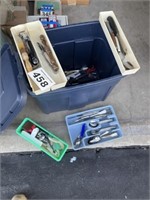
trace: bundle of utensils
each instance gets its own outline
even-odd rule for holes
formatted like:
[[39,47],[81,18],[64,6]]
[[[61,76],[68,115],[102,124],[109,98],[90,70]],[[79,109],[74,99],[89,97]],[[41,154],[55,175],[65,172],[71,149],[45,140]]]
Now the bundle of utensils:
[[70,136],[73,146],[75,150],[83,148],[89,145],[100,143],[106,141],[117,138],[121,136],[121,132],[119,123],[115,114],[114,111],[111,106],[107,106],[102,109],[98,109],[92,110],[85,112],[79,113],[76,115],[71,115],[66,118],[68,128]]

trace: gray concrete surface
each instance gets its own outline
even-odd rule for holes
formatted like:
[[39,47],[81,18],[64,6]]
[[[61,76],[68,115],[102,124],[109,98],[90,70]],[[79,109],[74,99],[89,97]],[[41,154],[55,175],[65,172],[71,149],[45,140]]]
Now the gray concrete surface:
[[150,73],[149,68],[150,64],[149,59],[149,26],[150,28],[149,19],[149,1],[125,1],[121,0],[115,1],[106,1],[92,0],[89,6],[63,6],[63,13],[68,15],[69,23],[76,23],[97,20],[99,16],[99,11],[104,11],[113,10],[117,17],[134,52],[141,67],[140,71],[133,75],[128,76],[121,80],[104,102],[98,102],[79,109],[67,111],[63,111],[49,114],[49,115],[43,113],[38,107],[30,96],[28,96],[27,104],[20,114],[17,117],[9,128],[0,135],[0,152],[26,151],[35,150],[37,149],[29,144],[21,138],[15,134],[15,129],[25,117],[29,117],[45,127],[52,132],[64,139],[70,143],[64,119],[66,115],[85,110],[107,105],[113,105],[123,130],[123,137],[115,141],[104,143],[99,147],[104,147],[113,146],[117,147],[121,146],[140,145],[150,145],[150,92]]

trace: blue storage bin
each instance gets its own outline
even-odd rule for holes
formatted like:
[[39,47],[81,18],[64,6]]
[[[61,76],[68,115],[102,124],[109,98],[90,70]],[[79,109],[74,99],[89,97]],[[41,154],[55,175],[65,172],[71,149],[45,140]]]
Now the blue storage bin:
[[102,101],[106,98],[113,88],[120,80],[123,77],[119,69],[115,59],[113,55],[104,33],[98,20],[93,22],[81,23],[47,30],[47,34],[52,44],[63,70],[71,70],[80,69],[84,66],[90,66],[94,65],[97,71],[99,78],[99,80],[88,83],[63,88],[53,91],[48,92],[37,96],[33,92],[29,90],[30,95],[36,99],[40,107],[44,113],[48,113],[62,110],[73,109],[84,106],[91,103],[98,101]]
[[[122,137],[122,131],[118,120],[114,110],[112,106],[106,106],[104,107],[100,107],[95,109],[87,110],[83,112],[81,112],[66,116],[65,121],[66,119],[66,123],[72,146],[74,150],[78,150],[84,148],[88,148],[88,147],[93,145],[94,144],[98,144],[112,140]],[[96,142],[91,143],[92,140]]]
[[0,52],[1,60],[1,66],[0,75],[1,79],[0,90],[0,101],[1,105],[0,112],[0,132],[7,128],[18,114],[23,108],[25,106],[27,98],[27,93],[23,78],[23,71],[19,57],[15,54],[14,49],[10,48],[10,45],[6,44],[2,47],[2,48]]
[[0,118],[0,125],[1,123],[0,131],[1,131],[8,127],[17,115],[22,109],[25,106],[27,97],[27,91],[37,102],[44,113],[49,113],[64,110],[78,108],[97,101],[101,101],[105,99],[114,87],[120,80],[123,77],[119,69],[115,59],[99,22],[98,20],[93,22],[82,23],[65,26],[47,30],[47,34],[52,44],[63,70],[69,70],[80,69],[84,66],[89,66],[94,65],[99,76],[99,80],[74,86],[66,87],[52,91],[47,92],[40,95],[36,95],[31,91],[20,61],[18,54],[11,44],[6,44],[1,50],[1,68],[0,72],[1,80],[1,95],[0,99],[2,107]]

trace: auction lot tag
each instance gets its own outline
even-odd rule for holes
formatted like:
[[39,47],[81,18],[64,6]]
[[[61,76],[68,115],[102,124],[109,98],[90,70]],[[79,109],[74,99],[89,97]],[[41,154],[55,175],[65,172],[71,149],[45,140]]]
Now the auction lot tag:
[[36,69],[28,73],[29,77],[33,80],[38,87],[42,90],[50,89],[52,85],[56,84],[55,83],[51,78],[45,71],[43,68],[40,68]]

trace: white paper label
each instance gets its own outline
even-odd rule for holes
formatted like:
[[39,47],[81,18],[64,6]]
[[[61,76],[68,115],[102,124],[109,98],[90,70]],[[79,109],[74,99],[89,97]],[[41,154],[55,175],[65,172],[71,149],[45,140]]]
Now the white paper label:
[[47,73],[46,73],[44,69],[40,68],[37,69],[32,71],[27,74],[30,76],[30,77],[35,83],[42,91],[48,89],[50,89],[52,85],[56,84],[55,83]]

